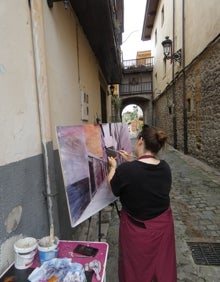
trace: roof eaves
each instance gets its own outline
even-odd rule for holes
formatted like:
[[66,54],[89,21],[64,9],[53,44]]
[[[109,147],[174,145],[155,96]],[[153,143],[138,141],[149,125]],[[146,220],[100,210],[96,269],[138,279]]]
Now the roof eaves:
[[142,32],[142,36],[141,38],[144,42],[145,40],[149,40],[151,39],[151,35],[154,23],[157,10],[159,2],[159,0],[147,0],[145,12],[143,27]]

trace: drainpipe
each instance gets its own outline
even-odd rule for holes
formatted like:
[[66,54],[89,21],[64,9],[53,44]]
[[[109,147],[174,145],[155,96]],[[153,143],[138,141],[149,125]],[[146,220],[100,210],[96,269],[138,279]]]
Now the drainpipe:
[[182,85],[183,91],[183,131],[184,149],[184,153],[187,154],[188,154],[188,135],[187,120],[187,116],[186,97],[186,90],[185,79],[186,81],[185,74],[185,0],[182,0],[182,56],[183,74],[182,83],[184,84]]
[[[174,106],[173,119],[173,138],[174,148],[177,149],[177,129],[176,112],[176,102],[175,89],[174,72],[174,61],[172,58],[172,79],[173,85],[172,90],[173,102]],[[175,45],[175,0],[173,0],[173,28],[172,26],[173,32],[173,36],[172,34],[173,40],[173,44],[172,49],[173,47],[172,53],[173,53]]]
[[[44,168],[46,187],[46,195],[47,201],[49,222],[51,231],[53,234],[54,227],[54,223],[55,211],[58,212],[54,208],[55,204],[54,197],[56,194],[52,186],[51,179],[51,175],[54,175],[54,171],[53,162],[49,162],[50,158],[53,160],[52,136],[51,129],[50,115],[49,98],[47,78],[45,48],[43,15],[43,11],[42,0],[30,0],[30,5],[32,26],[32,30],[34,53],[36,81],[38,104],[39,116],[41,139],[44,162]],[[58,215],[56,218],[56,229],[58,226]],[[57,234],[59,229],[55,230]]]

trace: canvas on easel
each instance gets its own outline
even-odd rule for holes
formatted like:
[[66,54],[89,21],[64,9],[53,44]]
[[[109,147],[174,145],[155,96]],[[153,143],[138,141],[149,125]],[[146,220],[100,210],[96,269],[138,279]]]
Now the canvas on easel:
[[72,228],[76,226],[116,200],[116,199],[108,187],[107,183],[108,165],[107,156],[114,154],[117,158],[118,164],[122,161],[117,152],[118,150],[123,149],[131,153],[131,146],[127,124],[119,123],[109,123],[96,125],[91,124],[71,126],[57,126],[56,130],[57,134],[59,152],[67,200],[71,224]]

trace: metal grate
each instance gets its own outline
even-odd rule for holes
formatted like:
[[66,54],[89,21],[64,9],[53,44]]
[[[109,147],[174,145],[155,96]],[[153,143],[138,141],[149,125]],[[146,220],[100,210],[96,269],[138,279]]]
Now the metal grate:
[[189,246],[192,253],[192,258],[193,256],[194,262],[198,265],[207,265],[220,266],[220,243],[208,243],[200,242],[202,243],[194,242],[187,242],[188,246]]

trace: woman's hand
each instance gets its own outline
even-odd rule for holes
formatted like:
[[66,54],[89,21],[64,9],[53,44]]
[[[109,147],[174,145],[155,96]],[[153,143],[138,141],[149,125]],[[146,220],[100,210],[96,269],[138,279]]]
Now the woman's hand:
[[112,157],[108,157],[108,161],[110,168],[112,168],[116,169],[117,165],[116,159]]
[[110,182],[115,173],[115,172],[117,165],[116,159],[112,157],[108,157],[109,168],[109,172],[107,178],[109,188],[111,189],[111,187]]
[[131,154],[130,154],[124,150],[119,150],[118,152],[123,159],[125,161],[129,161],[129,162],[134,160],[136,158]]

